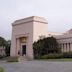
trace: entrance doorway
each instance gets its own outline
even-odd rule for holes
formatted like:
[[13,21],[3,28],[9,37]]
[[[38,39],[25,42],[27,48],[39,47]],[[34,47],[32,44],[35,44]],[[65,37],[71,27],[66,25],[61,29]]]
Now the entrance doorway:
[[22,45],[22,56],[26,55],[26,45]]
[[22,56],[26,56],[26,52],[27,42],[27,37],[22,37],[20,38],[21,48],[21,54]]

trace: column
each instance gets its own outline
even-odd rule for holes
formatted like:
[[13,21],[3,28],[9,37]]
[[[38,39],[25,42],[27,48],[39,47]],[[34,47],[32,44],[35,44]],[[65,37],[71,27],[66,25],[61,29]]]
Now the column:
[[64,43],[64,52],[66,52],[66,43]]
[[11,44],[10,55],[11,56],[16,56],[17,55],[16,52],[16,39],[13,35],[12,37]]
[[20,55],[20,48],[21,50],[20,45],[20,41],[18,37],[16,41],[17,41],[16,51],[17,49],[16,53],[17,51],[17,55]]
[[67,42],[66,44],[66,53],[67,51]]
[[71,49],[70,45],[71,45],[69,42],[69,53]]
[[70,51],[72,51],[72,43],[70,43]]

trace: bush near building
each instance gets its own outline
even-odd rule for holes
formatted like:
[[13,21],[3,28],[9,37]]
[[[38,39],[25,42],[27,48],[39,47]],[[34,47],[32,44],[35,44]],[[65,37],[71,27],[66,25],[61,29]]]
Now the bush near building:
[[63,54],[63,58],[72,58],[72,52],[66,52],[64,53]]
[[66,52],[62,53],[61,50],[61,48],[59,48],[58,44],[55,38],[53,37],[49,37],[41,39],[36,42],[33,43],[33,44],[34,58],[37,59],[55,59],[68,58],[72,58],[72,52]]
[[60,53],[61,51],[61,49],[60,49],[56,40],[54,37],[46,37],[48,38],[44,38],[39,40],[38,41],[33,43],[34,56],[34,58],[40,58],[42,56],[47,55],[51,53]]
[[63,54],[50,54],[42,56],[41,55],[40,59],[59,59],[63,58]]
[[56,53],[53,53],[45,55],[38,57],[36,58],[39,59],[68,59],[68,58],[72,59],[72,52],[66,52],[64,53],[58,53],[60,54]]

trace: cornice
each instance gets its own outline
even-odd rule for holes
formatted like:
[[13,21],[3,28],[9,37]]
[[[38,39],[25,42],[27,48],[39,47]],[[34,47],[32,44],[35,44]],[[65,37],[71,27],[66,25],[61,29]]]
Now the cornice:
[[31,17],[26,18],[18,20],[16,20],[13,24],[12,22],[12,26],[14,26],[27,23],[32,22],[37,22],[41,23],[48,24],[48,23],[45,19],[40,17],[33,16]]

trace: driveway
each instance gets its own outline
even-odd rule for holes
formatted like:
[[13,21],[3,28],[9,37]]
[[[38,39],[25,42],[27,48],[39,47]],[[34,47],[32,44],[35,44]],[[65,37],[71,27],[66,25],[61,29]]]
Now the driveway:
[[72,72],[72,62],[59,62],[45,61],[23,61],[25,62],[13,63],[0,63],[0,67],[3,67],[5,70],[5,72]]

